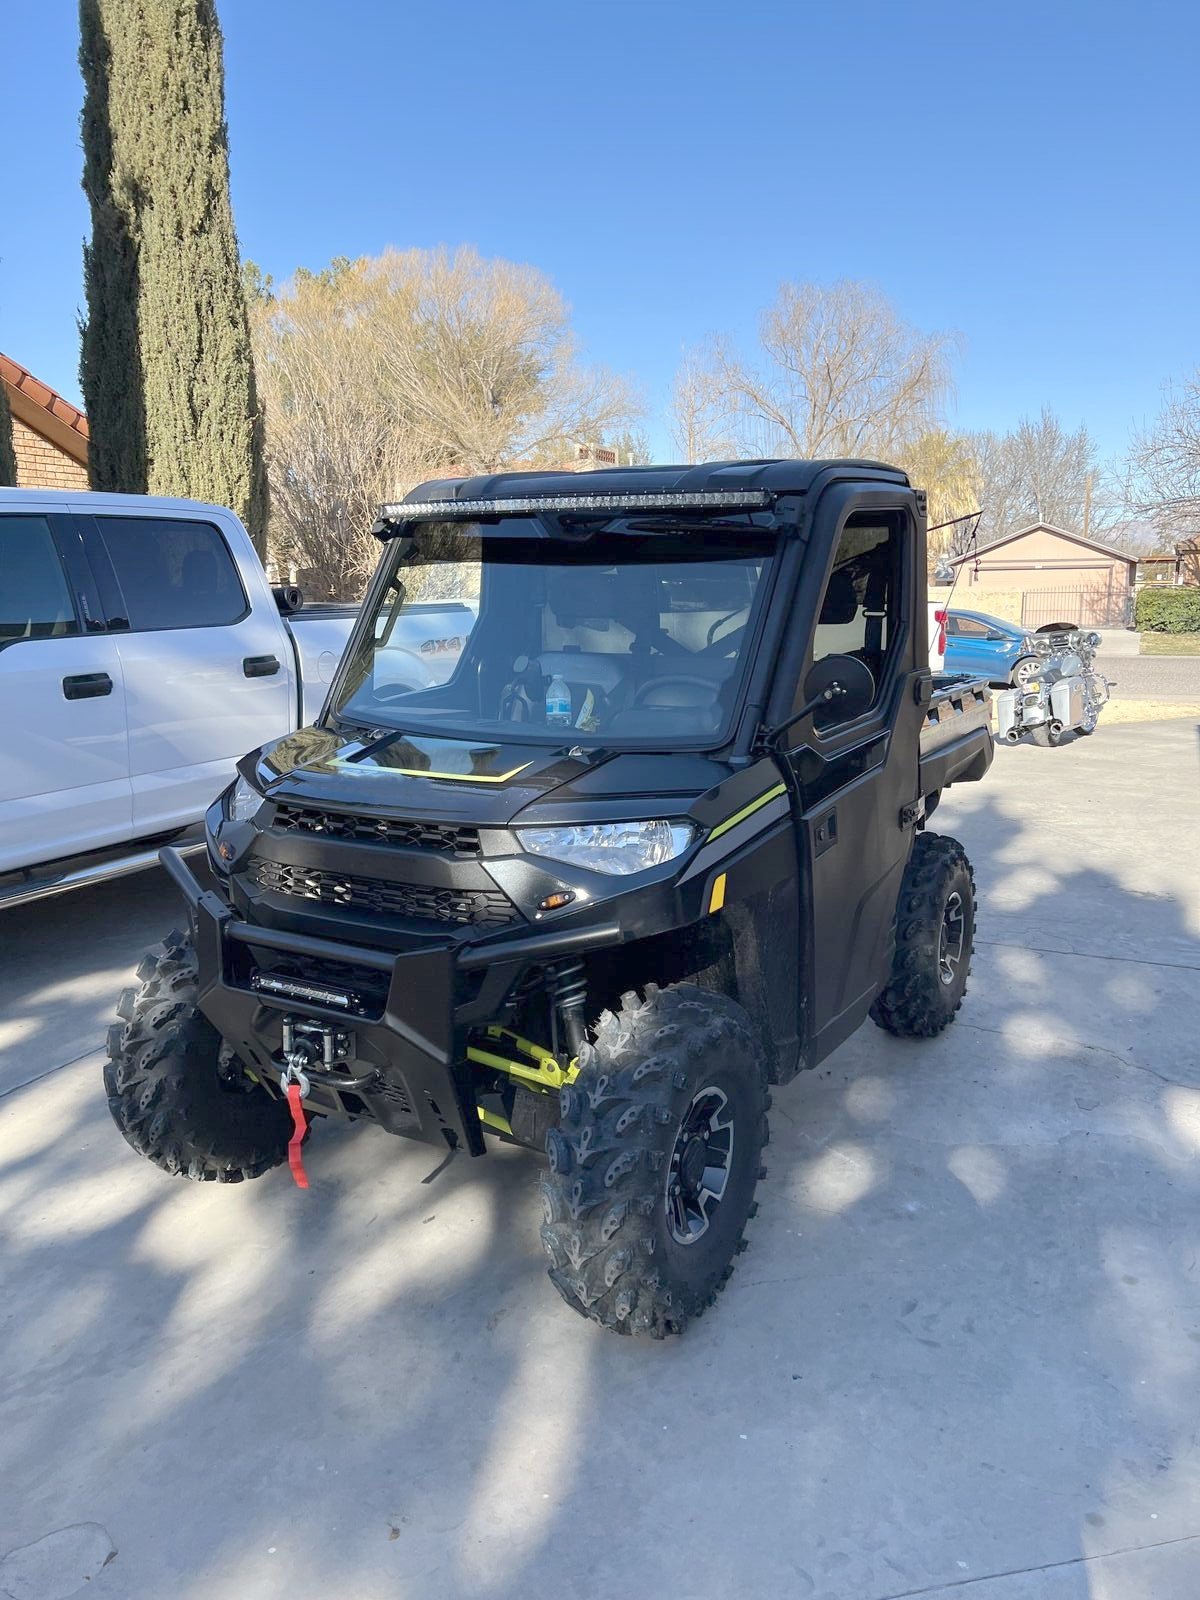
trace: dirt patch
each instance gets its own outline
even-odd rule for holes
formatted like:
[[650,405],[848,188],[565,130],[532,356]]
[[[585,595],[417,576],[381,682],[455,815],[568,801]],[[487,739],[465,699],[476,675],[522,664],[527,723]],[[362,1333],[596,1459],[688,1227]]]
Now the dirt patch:
[[1183,719],[1200,722],[1200,702],[1182,703],[1177,701],[1125,700],[1114,698],[1103,709],[1100,715],[1100,726],[1109,723],[1121,723]]

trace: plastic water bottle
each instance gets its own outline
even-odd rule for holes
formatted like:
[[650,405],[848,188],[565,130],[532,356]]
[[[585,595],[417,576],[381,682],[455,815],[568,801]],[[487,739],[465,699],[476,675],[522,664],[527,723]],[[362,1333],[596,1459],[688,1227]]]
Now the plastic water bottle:
[[552,726],[570,726],[572,718],[572,705],[569,687],[560,674],[554,674],[546,691],[546,724]]

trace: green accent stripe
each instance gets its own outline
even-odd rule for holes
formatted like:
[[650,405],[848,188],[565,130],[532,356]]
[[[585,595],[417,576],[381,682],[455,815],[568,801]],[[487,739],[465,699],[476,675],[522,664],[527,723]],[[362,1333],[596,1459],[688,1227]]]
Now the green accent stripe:
[[771,800],[786,793],[786,784],[780,782],[714,828],[709,835],[709,842],[718,838],[746,819]]

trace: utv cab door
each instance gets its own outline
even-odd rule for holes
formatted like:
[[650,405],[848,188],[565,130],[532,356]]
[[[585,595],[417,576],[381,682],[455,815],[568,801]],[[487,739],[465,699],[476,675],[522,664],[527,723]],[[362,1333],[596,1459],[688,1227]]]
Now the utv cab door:
[[876,691],[868,709],[847,719],[834,707],[814,712],[795,725],[785,759],[791,769],[799,818],[798,853],[802,894],[801,927],[808,934],[800,975],[808,1063],[818,1062],[860,1025],[887,973],[892,957],[897,900],[914,833],[907,809],[918,798],[919,742],[930,686],[927,659],[923,519],[914,496],[895,491],[834,486],[818,501],[810,550],[832,554],[806,563],[798,585],[796,624],[808,630],[807,647],[792,685],[794,709],[805,703],[805,681],[814,663],[830,656],[850,655],[868,665]]

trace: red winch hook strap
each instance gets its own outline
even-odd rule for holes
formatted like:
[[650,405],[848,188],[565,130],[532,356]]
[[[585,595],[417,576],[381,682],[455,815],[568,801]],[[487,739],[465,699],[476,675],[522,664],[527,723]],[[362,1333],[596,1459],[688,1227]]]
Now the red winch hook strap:
[[309,1185],[302,1158],[302,1146],[307,1128],[307,1121],[302,1102],[303,1089],[299,1083],[294,1081],[287,1084],[287,1097],[293,1123],[293,1133],[288,1145],[288,1164],[296,1186],[306,1190]]

